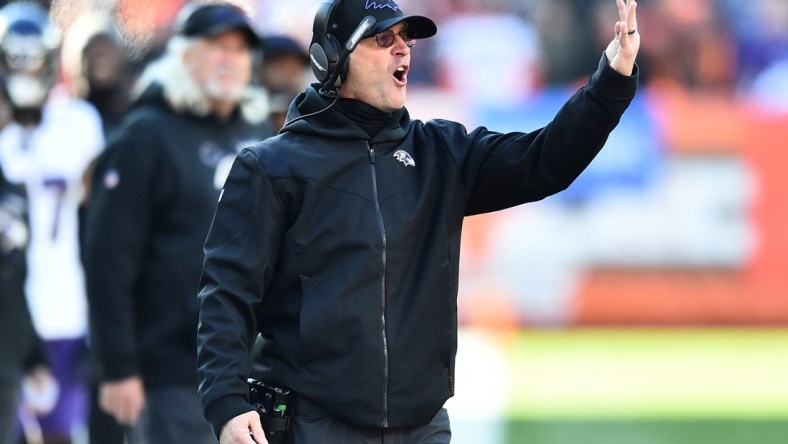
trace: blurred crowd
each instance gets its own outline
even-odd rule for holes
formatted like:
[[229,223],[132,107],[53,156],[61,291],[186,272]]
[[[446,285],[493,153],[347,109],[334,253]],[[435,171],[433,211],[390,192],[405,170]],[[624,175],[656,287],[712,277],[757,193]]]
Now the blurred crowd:
[[[437,38],[420,43],[410,78],[419,85],[451,90],[478,100],[493,93],[491,100],[498,100],[505,90],[507,97],[521,96],[546,87],[583,81],[612,34],[609,23],[612,2],[607,0],[537,0],[526,2],[510,0],[438,0],[429,2],[409,2],[408,10],[434,18],[440,29]],[[770,88],[785,91],[784,82],[777,73],[783,71],[788,55],[788,3],[782,0],[656,0],[639,3],[639,26],[647,33],[639,57],[643,82],[650,85],[664,85],[712,92],[731,96],[745,95]],[[318,1],[287,2],[263,0],[249,3],[263,30],[290,33],[304,45],[308,43],[309,19],[297,11]]]
[[[235,3],[248,13],[262,42],[224,42],[221,51],[249,52],[251,69],[228,113],[211,106],[203,113],[191,101],[179,108],[163,77],[170,56],[187,61],[190,46],[177,47],[177,35],[194,39],[213,37],[210,17],[191,25],[183,15],[193,10],[181,0],[150,2],[143,0],[44,0],[37,2],[0,2],[0,83],[0,165],[3,176],[0,217],[3,257],[1,314],[15,313],[13,323],[0,320],[1,358],[0,416],[11,412],[10,424],[0,421],[2,443],[124,442],[121,409],[102,396],[101,359],[123,359],[114,350],[97,353],[91,347],[97,344],[117,345],[117,341],[92,336],[96,316],[89,313],[91,284],[103,289],[105,275],[131,286],[185,279],[163,262],[155,269],[112,268],[107,244],[143,257],[184,231],[195,231],[195,240],[205,230],[228,165],[225,159],[247,144],[276,133],[282,127],[290,101],[312,80],[306,49],[311,35],[312,13],[319,0],[239,0]],[[438,91],[468,107],[505,106],[526,101],[544,89],[583,83],[612,35],[613,0],[438,0],[423,2],[401,0],[404,10],[434,18],[440,31],[435,39],[418,43],[409,79],[414,92]],[[744,98],[781,111],[788,111],[788,6],[785,0],[648,0],[639,5],[638,18],[643,40],[639,61],[645,86],[711,93],[734,101]],[[205,186],[207,198],[194,196],[157,176],[187,167],[137,159],[133,150],[175,144],[159,133],[183,124],[182,132],[195,138],[216,122],[181,122],[181,113],[220,117],[216,129],[203,136],[217,142],[199,145],[195,155],[211,169]],[[133,192],[175,190],[151,201],[129,195],[126,209],[112,206],[111,191],[135,174],[130,168],[149,174],[132,183],[143,187]],[[149,403],[157,399],[144,368],[128,370],[117,366],[114,380],[142,383]],[[170,110],[149,116],[131,112],[149,99]],[[113,387],[116,399],[135,400],[127,387]],[[142,235],[125,237],[117,234],[135,222]],[[23,185],[27,208],[21,211],[16,186]],[[22,265],[13,250],[26,249],[28,260]],[[245,113],[231,127],[236,105]],[[6,338],[23,336],[12,351]],[[113,326],[122,327],[125,320],[112,317]],[[128,282],[118,277],[118,270],[129,273]],[[24,287],[23,300],[10,300]],[[141,372],[143,381],[127,378]],[[188,248],[171,254],[190,255]]]

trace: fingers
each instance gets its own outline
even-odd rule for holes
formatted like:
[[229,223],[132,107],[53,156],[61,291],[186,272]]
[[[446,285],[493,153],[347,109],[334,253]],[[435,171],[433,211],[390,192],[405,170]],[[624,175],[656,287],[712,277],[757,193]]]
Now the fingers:
[[[626,21],[628,16],[627,11],[628,6],[625,2],[625,0],[616,0],[617,7],[619,15],[619,21]],[[626,1],[630,1],[632,0],[628,0]]]
[[250,411],[235,417],[228,421],[222,428],[220,432],[220,444],[268,444],[261,425],[258,413],[254,411]]
[[102,410],[109,414],[120,424],[132,424],[131,419],[131,410],[128,406],[128,404],[112,398],[102,398],[99,403]]
[[633,0],[628,0],[631,2],[628,6],[627,14],[626,19],[627,26],[629,31],[637,31],[637,20],[636,15],[637,3]]
[[636,12],[637,4],[636,0],[616,0],[619,16],[619,20],[615,23],[614,30],[614,37],[606,49],[605,53],[610,64],[613,69],[623,75],[631,75],[634,71],[635,61],[640,45],[640,36],[637,27]]
[[136,399],[129,399],[121,398],[119,399],[112,399],[101,402],[101,408],[113,416],[118,423],[125,425],[134,425],[138,420],[143,407],[142,403]]
[[262,428],[259,428],[259,430],[253,430],[250,434],[256,444],[268,444],[268,441],[266,439]]
[[[635,0],[616,0],[619,16],[619,20],[615,26],[615,35],[619,36],[621,32],[627,33],[628,35],[632,35],[637,29],[637,21],[636,14],[637,4]],[[624,23],[626,26],[623,30],[620,26],[620,23]]]
[[259,415],[254,411],[254,417],[250,424],[250,428],[251,434],[256,444],[267,444],[268,442],[265,437],[264,431],[262,427],[259,419]]
[[137,378],[130,378],[116,382],[102,384],[99,391],[99,405],[101,409],[112,415],[119,423],[131,425],[135,424],[138,420],[145,403],[144,389],[142,387],[141,381]]

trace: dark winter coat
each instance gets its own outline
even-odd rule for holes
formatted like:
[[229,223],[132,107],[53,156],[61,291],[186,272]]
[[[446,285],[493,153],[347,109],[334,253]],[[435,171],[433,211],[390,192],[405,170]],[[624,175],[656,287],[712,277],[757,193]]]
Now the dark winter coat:
[[168,385],[196,385],[197,287],[202,267],[202,248],[215,208],[226,170],[222,174],[223,164],[229,166],[240,149],[253,145],[271,134],[268,126],[248,123],[238,111],[227,120],[175,112],[163,98],[160,87],[154,84],[145,92],[108,141],[107,147],[96,163],[85,229],[85,265],[91,324],[91,341],[99,364],[102,380],[116,380],[141,374],[147,388]]
[[[227,181],[205,247],[206,256],[200,294],[200,326],[198,334],[200,391],[207,417],[217,432],[225,422],[251,408],[244,398],[249,367],[248,351],[258,331],[262,340],[260,378],[287,387],[338,418],[363,427],[397,427],[425,425],[454,393],[454,367],[457,344],[457,294],[461,227],[465,216],[499,210],[543,198],[567,188],[598,153],[635,94],[638,77],[617,74],[603,57],[598,70],[545,127],[532,132],[500,134],[481,127],[469,132],[457,122],[411,120],[405,108],[393,114],[389,124],[371,140],[357,124],[333,109],[299,120],[274,137],[240,153]],[[310,88],[291,105],[289,119],[317,112],[331,102]]]

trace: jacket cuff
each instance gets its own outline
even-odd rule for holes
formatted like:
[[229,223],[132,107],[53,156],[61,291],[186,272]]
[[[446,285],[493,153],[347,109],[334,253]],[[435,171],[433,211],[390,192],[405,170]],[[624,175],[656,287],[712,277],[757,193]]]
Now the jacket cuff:
[[131,358],[114,358],[110,359],[102,359],[100,364],[100,377],[102,381],[114,381],[128,378],[134,376],[140,375],[140,373],[135,359]]
[[24,360],[23,365],[23,369],[26,371],[31,371],[36,367],[40,365],[50,365],[44,350],[42,340],[38,337],[36,337],[35,345],[28,355]]
[[255,411],[245,398],[241,396],[234,395],[224,397],[217,400],[206,410],[205,414],[206,418],[210,424],[215,435],[218,439],[222,428],[228,421],[235,417],[250,411]]
[[637,64],[634,65],[632,75],[628,76],[621,74],[611,67],[608,59],[604,51],[598,67],[592,78],[592,83],[596,89],[607,95],[623,100],[628,100],[634,97],[638,86],[639,72],[639,68]]

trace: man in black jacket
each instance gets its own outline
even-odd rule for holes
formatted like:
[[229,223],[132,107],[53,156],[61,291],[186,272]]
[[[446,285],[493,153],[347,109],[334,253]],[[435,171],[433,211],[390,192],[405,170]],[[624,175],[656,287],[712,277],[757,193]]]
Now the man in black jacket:
[[140,97],[109,141],[104,154],[99,158],[93,178],[91,202],[87,211],[85,256],[91,326],[91,340],[100,368],[99,404],[120,423],[128,425],[148,443],[204,443],[217,442],[203,416],[197,395],[196,356],[197,304],[195,293],[202,266],[202,246],[228,169],[238,152],[270,135],[264,104],[260,106],[260,91],[251,88],[253,51],[260,43],[249,19],[240,8],[225,3],[186,9],[176,23],[176,33],[168,43],[167,53],[144,72],[136,86]]
[[250,374],[248,351],[257,333],[260,343],[256,377],[291,390],[298,395],[292,431],[294,443],[449,442],[451,434],[444,402],[453,395],[457,324],[456,302],[461,228],[464,216],[494,211],[540,199],[565,189],[595,157],[633,97],[637,86],[635,59],[639,46],[634,0],[617,0],[619,17],[613,38],[590,81],[574,95],[547,126],[534,132],[501,134],[480,128],[468,133],[460,123],[442,120],[423,122],[410,119],[404,105],[411,49],[416,40],[436,34],[435,23],[424,17],[406,17],[393,1],[342,0],[322,5],[316,16],[310,57],[320,84],[310,87],[291,104],[289,120],[280,134],[240,153],[227,179],[205,247],[205,261],[199,296],[198,369],[203,408],[222,444],[266,442],[258,415],[246,399],[246,379]]

